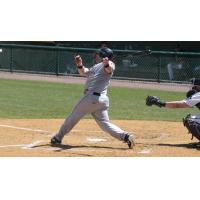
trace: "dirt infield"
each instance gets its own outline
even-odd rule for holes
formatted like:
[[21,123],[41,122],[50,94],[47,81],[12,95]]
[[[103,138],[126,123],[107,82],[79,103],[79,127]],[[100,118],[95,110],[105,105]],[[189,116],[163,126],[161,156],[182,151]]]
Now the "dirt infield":
[[65,137],[61,146],[53,147],[48,143],[52,135],[59,127],[63,120],[54,119],[48,120],[30,120],[25,119],[23,120],[12,120],[0,119],[0,156],[38,156],[46,156],[61,157],[65,156],[70,157],[92,156],[99,157],[164,157],[178,156],[180,157],[187,156],[200,156],[199,147],[193,145],[196,140],[190,141],[191,135],[187,134],[187,131],[180,122],[166,122],[132,121],[116,120],[112,122],[128,131],[135,133],[136,140],[135,138],[136,145],[133,150],[128,149],[126,144],[119,141],[112,137],[108,134],[103,132],[96,124],[93,120],[88,120],[84,119],[80,121],[70,134]]

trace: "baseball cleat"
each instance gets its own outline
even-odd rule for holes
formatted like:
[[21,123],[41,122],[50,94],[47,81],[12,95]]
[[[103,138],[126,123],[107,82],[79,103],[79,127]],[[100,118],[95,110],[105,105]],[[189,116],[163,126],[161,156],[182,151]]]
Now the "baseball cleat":
[[62,141],[58,140],[55,136],[51,138],[51,144],[54,145],[58,145],[62,143],[60,142]]
[[134,140],[134,136],[133,135],[129,135],[127,134],[125,138],[125,143],[129,144],[128,145],[129,149],[133,149],[133,148],[135,145]]

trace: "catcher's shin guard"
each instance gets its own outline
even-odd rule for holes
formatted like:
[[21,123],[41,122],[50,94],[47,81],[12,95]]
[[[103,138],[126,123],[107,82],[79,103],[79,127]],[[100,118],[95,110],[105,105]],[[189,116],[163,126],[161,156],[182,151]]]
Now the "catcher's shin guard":
[[183,124],[188,130],[188,132],[192,134],[192,138],[191,138],[192,140],[194,136],[195,137],[200,141],[200,115],[193,115],[189,114],[184,118],[183,119]]

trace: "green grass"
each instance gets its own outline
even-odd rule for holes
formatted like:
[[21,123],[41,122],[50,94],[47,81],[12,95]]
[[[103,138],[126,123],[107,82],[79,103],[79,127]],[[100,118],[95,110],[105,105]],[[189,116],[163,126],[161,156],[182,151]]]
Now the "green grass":
[[[20,119],[31,118],[63,118],[68,115],[74,105],[78,100],[82,94],[83,89],[83,85],[74,84],[54,83],[34,81],[8,80],[0,79],[0,118]],[[145,106],[145,99],[147,95],[154,95],[159,97],[164,100],[179,100],[184,98],[185,94],[182,92],[170,92],[154,90],[122,88],[109,87],[108,94],[110,98],[110,107],[109,111],[110,119],[122,119],[153,120],[180,121],[189,113],[198,113],[198,109],[173,109],[159,108],[154,106],[150,107]]]

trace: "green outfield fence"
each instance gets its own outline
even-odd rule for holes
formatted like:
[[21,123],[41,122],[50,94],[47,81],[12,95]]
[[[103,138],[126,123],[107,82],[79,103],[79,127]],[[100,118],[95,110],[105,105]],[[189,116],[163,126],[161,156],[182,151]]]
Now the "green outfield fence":
[[[121,79],[143,80],[161,82],[165,81],[168,82],[187,82],[194,77],[200,77],[200,53],[184,52],[153,51],[151,55],[140,57],[133,57],[133,54],[138,50],[120,50],[114,49],[114,61],[116,64],[116,69],[114,74],[114,78]],[[0,71],[18,72],[35,73],[79,76],[73,62],[73,58],[77,53],[81,55],[85,66],[90,67],[95,63],[95,56],[99,49],[83,48],[48,46],[28,45],[0,44]]]

